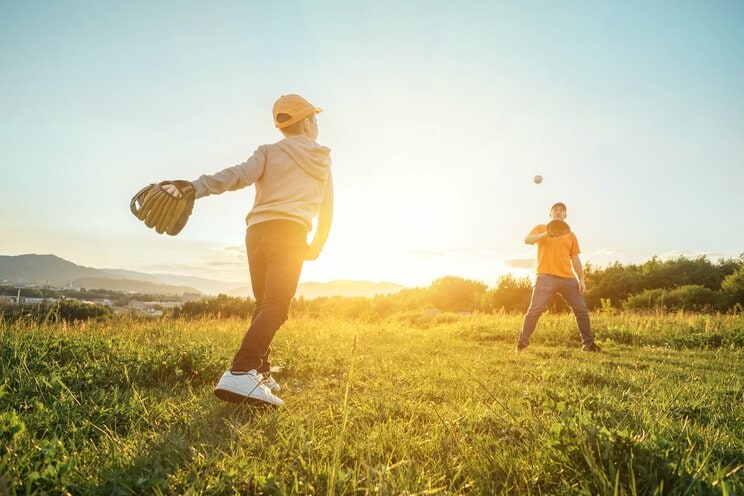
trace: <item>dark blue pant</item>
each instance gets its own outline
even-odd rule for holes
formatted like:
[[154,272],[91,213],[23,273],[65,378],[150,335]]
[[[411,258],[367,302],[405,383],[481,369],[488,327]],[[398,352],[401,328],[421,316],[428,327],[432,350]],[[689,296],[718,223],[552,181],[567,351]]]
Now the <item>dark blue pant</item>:
[[520,344],[527,345],[536,327],[539,317],[547,307],[553,297],[557,293],[561,295],[574,312],[583,344],[588,345],[593,343],[594,339],[585,298],[578,290],[578,281],[574,278],[565,278],[547,274],[538,274],[532,295],[530,306],[525,316],[519,339]]
[[290,220],[272,220],[251,226],[246,233],[246,244],[252,287],[256,304],[251,323],[233,360],[231,371],[240,372],[255,369],[260,372],[268,372],[270,368],[269,355],[271,342],[276,332],[287,319],[291,302],[296,291],[308,246],[306,240],[307,232],[304,225]]

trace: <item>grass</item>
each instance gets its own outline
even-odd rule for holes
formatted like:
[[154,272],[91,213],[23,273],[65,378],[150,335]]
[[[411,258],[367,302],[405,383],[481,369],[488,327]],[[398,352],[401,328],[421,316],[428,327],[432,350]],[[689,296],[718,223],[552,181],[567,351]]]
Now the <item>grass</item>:
[[229,363],[246,325],[239,320],[157,321],[144,322],[120,320],[85,325],[0,323],[0,477],[0,494],[439,494],[743,494],[744,482],[744,316],[659,315],[595,315],[593,324],[606,354],[580,353],[575,322],[569,316],[543,316],[527,353],[513,353],[521,315],[430,315],[409,313],[374,322],[295,316],[276,336],[273,355],[285,407],[276,410],[219,403],[211,389]]

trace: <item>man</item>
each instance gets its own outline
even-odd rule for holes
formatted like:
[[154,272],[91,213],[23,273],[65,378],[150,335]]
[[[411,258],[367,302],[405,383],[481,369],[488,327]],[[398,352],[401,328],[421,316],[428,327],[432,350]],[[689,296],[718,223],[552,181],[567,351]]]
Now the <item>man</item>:
[[[582,266],[579,256],[580,251],[578,241],[573,232],[554,237],[547,233],[547,224],[539,224],[525,238],[525,244],[538,244],[538,254],[537,277],[533,291],[530,306],[525,316],[516,350],[520,352],[526,349],[537,324],[538,319],[556,293],[560,294],[572,309],[576,318],[583,344],[582,351],[591,352],[602,352],[601,348],[595,343],[584,295],[586,288]],[[567,210],[565,204],[559,202],[551,206],[550,219],[564,221],[567,216]]]

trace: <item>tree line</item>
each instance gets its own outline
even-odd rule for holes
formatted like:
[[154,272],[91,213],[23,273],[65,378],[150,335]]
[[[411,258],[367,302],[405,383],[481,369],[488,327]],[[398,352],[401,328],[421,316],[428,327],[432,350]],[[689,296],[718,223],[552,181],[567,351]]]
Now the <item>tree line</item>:
[[92,319],[108,319],[114,316],[111,309],[102,305],[88,303],[76,300],[61,299],[49,303],[31,304],[9,305],[0,303],[0,318],[7,321],[28,320],[35,322],[63,322],[86,321]]
[[[611,311],[620,310],[647,311],[738,312],[744,311],[744,254],[736,259],[722,259],[714,262],[704,256],[693,258],[681,257],[666,261],[655,257],[641,264],[623,264],[616,262],[605,267],[597,267],[587,263],[585,270],[587,286],[586,301],[591,310]],[[321,317],[331,315],[350,318],[380,318],[399,313],[429,311],[499,313],[524,313],[529,306],[532,290],[532,280],[527,277],[520,278],[507,274],[499,279],[496,287],[490,288],[483,282],[455,276],[448,276],[437,279],[428,287],[409,288],[392,294],[369,297],[323,297],[307,300],[301,297],[294,300],[291,313]],[[40,319],[86,320],[90,318],[107,318],[112,315],[108,308],[61,300],[56,303],[31,307],[17,306],[5,306],[0,312],[7,320],[25,316]],[[255,306],[255,300],[220,295],[216,297],[187,302],[172,311],[170,316],[176,318],[228,317],[250,318]],[[556,297],[547,310],[551,312],[570,311],[562,298]]]
[[133,300],[166,302],[181,301],[181,296],[176,294],[137,293],[133,293],[116,290],[98,289],[66,289],[54,288],[45,286],[41,287],[28,287],[18,288],[13,285],[0,285],[0,295],[5,296],[15,297],[19,295],[23,298],[65,299],[90,300],[96,299],[101,300],[107,299],[112,301],[117,306],[126,306]]
[[[587,264],[585,271],[587,286],[586,301],[591,310],[611,311],[615,310],[717,312],[739,312],[744,310],[744,256],[734,259],[724,259],[714,262],[704,256],[689,258],[683,257],[663,261],[655,257],[641,264],[622,264],[617,262],[602,268]],[[497,313],[502,312],[524,313],[529,306],[532,290],[532,280],[527,277],[519,278],[508,274],[500,278],[495,288],[489,288],[485,283],[456,276],[448,276],[435,280],[429,287],[405,289],[394,294],[371,297],[323,297],[307,300],[301,297],[293,301],[292,312],[296,314],[324,316],[335,315],[352,318],[367,317],[384,317],[396,313],[431,309],[436,311]],[[250,317],[255,305],[253,300],[221,295],[217,298],[188,302],[174,316],[192,318],[206,316],[226,316]],[[562,298],[556,297],[547,309],[552,312],[570,311]]]

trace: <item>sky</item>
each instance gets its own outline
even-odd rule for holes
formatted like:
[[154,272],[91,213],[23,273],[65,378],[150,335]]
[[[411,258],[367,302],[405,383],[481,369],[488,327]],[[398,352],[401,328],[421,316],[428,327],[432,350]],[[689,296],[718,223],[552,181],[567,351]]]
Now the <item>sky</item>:
[[[253,187],[198,200],[187,227],[176,237],[155,234],[129,213],[129,199],[146,184],[166,179],[193,179],[245,161],[259,145],[282,139],[272,122],[271,107],[280,94],[299,93],[321,109],[319,143],[331,148],[335,189],[335,221],[321,258],[306,264],[301,281],[363,279],[421,286],[447,274],[476,279],[493,286],[505,272],[523,276],[533,273],[536,248],[522,242],[534,225],[547,222],[550,206],[560,200],[568,205],[568,222],[579,238],[583,260],[599,266],[681,256],[738,257],[744,248],[744,2],[459,1],[107,2],[27,2],[0,0],[0,255],[51,253],[81,265],[191,275],[233,282],[247,282],[243,221],[253,202]],[[545,180],[537,186],[531,179],[539,173]]]

